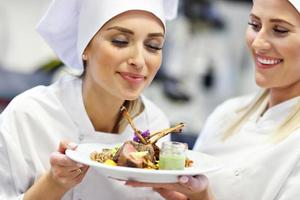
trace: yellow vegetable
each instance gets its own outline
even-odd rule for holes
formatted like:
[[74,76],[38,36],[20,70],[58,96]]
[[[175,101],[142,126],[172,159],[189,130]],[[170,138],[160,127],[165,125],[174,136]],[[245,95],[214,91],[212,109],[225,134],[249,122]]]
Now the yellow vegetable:
[[137,159],[142,158],[148,154],[148,151],[142,151],[140,152],[131,152],[130,155]]
[[117,163],[110,159],[107,160],[103,163],[110,166],[117,166]]

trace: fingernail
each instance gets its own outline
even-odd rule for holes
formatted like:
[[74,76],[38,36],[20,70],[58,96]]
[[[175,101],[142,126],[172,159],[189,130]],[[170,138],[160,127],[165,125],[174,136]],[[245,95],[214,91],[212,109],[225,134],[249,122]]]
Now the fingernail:
[[179,182],[182,183],[187,183],[189,180],[190,179],[186,176],[182,176],[179,178]]
[[68,146],[67,144],[68,148],[73,149],[77,148],[78,145],[76,143],[72,142],[70,142],[69,144],[68,142]]
[[75,164],[80,168],[84,167],[84,165],[80,163]]

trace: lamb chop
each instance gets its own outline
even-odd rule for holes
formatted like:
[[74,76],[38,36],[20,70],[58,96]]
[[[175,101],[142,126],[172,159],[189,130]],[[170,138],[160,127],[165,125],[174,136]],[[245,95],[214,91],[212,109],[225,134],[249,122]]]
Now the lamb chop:
[[[171,133],[180,133],[185,124],[181,123],[173,127],[152,133],[148,132],[143,132],[137,129],[124,105],[121,109],[122,114],[126,118],[133,130],[138,140],[132,141],[126,141],[119,149],[113,158],[113,159],[117,164],[119,166],[133,167],[140,168],[146,168],[157,169],[156,162],[159,158],[159,154],[160,150],[156,143],[160,139]],[[136,152],[144,152],[140,154]]]

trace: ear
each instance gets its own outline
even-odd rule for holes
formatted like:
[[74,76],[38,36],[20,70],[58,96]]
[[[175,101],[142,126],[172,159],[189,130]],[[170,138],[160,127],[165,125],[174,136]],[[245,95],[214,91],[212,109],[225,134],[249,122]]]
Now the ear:
[[82,59],[83,61],[87,61],[87,56],[85,52],[82,54]]
[[82,55],[82,59],[83,61],[87,61],[89,53],[89,44],[84,50]]

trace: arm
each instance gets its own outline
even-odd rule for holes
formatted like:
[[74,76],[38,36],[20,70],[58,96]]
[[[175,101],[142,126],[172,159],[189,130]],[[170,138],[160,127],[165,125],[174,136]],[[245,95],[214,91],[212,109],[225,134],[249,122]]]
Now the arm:
[[37,200],[41,199],[50,200],[57,200],[61,199],[66,192],[82,181],[88,169],[88,167],[70,160],[67,156],[64,155],[66,148],[75,149],[78,145],[65,141],[61,141],[60,143],[58,152],[54,152],[50,157],[51,169],[44,174],[24,195],[24,200]]
[[60,187],[60,185],[56,183],[56,182],[52,176],[50,171],[48,171],[30,188],[27,191],[24,196],[24,200],[30,200],[41,199],[50,200],[61,199],[67,190],[66,188]]
[[[0,159],[1,163],[0,172],[0,199],[21,200],[33,200],[37,199],[54,200],[59,199],[71,188],[80,183],[87,171],[88,167],[79,164],[69,159],[62,152],[55,152],[50,156],[51,169],[44,174],[28,189],[27,188],[31,181],[34,174],[28,172],[25,162],[21,159],[22,155],[15,149],[7,149],[7,143],[1,132],[0,135]],[[61,142],[59,151],[65,151],[67,144],[66,142]],[[79,175],[79,167],[82,169]],[[10,157],[9,155],[14,155],[14,158]],[[12,150],[11,154],[7,153]],[[72,148],[77,148],[73,146]]]
[[[50,129],[50,124],[46,121],[50,117],[46,108],[40,107],[39,102],[34,101],[25,94],[22,96],[16,97],[6,109],[0,114],[0,195],[0,199],[7,199],[11,200],[22,199],[59,199],[71,188],[81,181],[87,169],[87,166],[79,166],[64,155],[65,148],[75,148],[74,146],[68,147],[67,142],[61,142],[59,149],[50,156],[50,152],[55,150],[55,145],[58,137],[64,137],[63,135],[55,137],[48,137],[47,133],[51,135],[57,132],[63,132],[62,129]],[[82,173],[79,176],[79,168],[81,168]],[[49,155],[51,165],[49,167]]]

